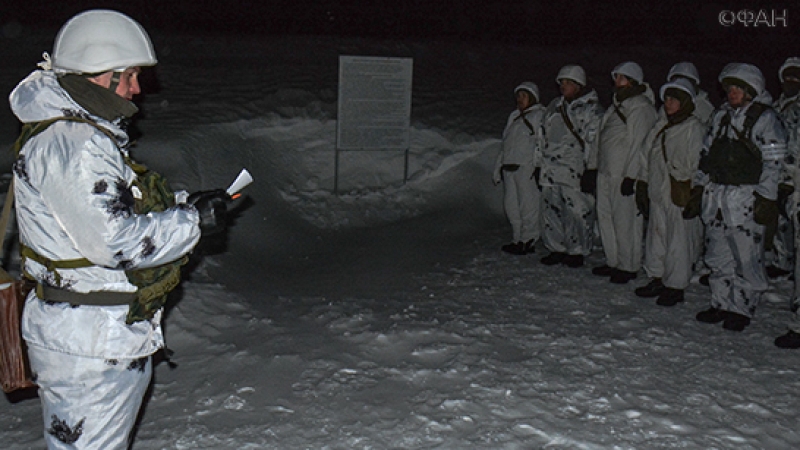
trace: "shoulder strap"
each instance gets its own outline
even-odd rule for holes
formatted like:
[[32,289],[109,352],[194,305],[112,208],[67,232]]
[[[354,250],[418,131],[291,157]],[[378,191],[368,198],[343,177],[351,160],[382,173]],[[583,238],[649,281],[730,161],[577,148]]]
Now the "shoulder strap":
[[[54,123],[62,120],[85,123],[93,126],[105,134],[113,140],[116,140],[112,133],[100,126],[95,122],[81,117],[71,116],[63,116],[49,119],[39,122],[28,123],[24,124],[20,135],[13,145],[12,150],[17,158],[23,146],[33,137],[41,133]],[[23,260],[27,258],[34,260],[46,267],[49,271],[53,272],[56,281],[60,283],[61,277],[56,269],[63,268],[71,269],[94,266],[95,265],[85,258],[71,260],[55,261],[40,255],[30,248],[20,243],[20,253]],[[2,236],[4,236],[7,224],[10,214],[10,209],[13,202],[13,177],[12,182],[9,188],[6,201],[3,208],[3,216],[0,220],[0,226],[2,226]]]
[[513,120],[516,120],[521,119],[530,131],[530,135],[535,135],[535,130],[533,126],[530,121],[526,118],[526,114],[531,111],[521,111],[518,117]]
[[756,102],[751,105],[745,113],[745,117],[743,133],[749,140],[752,133],[752,129],[757,121],[760,117],[766,110],[771,108],[770,106],[763,103]]
[[9,185],[8,190],[3,208],[2,215],[0,218],[0,246],[4,241],[6,232],[11,213],[11,209],[13,204],[14,198],[14,189],[13,176]]
[[614,103],[613,106],[614,111],[617,115],[622,121],[623,123],[627,124],[627,118],[622,112],[620,108],[621,105]]
[[13,145],[12,150],[17,157],[22,148],[28,140],[42,132],[54,123],[62,120],[76,122],[85,123],[93,126],[116,142],[116,138],[112,133],[95,122],[85,118],[74,116],[61,116],[38,122],[25,123],[22,128],[20,135]]
[[572,133],[579,143],[582,149],[586,148],[585,147],[585,142],[583,138],[578,134],[566,110],[566,107],[564,103],[562,103],[559,108],[560,113],[565,124],[571,133]]

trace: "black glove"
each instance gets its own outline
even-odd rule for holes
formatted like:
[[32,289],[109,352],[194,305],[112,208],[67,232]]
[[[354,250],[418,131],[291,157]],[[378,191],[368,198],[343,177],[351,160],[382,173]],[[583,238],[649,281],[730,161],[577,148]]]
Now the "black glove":
[[794,191],[794,187],[786,184],[781,183],[778,187],[778,194],[777,199],[779,211],[781,215],[787,219],[789,219],[788,211],[787,208],[789,199],[791,195]]
[[779,214],[778,202],[775,200],[770,200],[756,192],[754,193],[755,199],[753,205],[755,222],[761,225],[769,226],[777,223],[778,214]]
[[756,223],[764,226],[764,246],[765,250],[772,250],[774,246],[774,239],[777,229],[777,224],[779,213],[779,209],[777,200],[770,200],[756,192],[754,193],[755,199],[753,205],[754,215],[754,219]]
[[625,177],[621,185],[620,191],[623,196],[630,196],[634,194],[634,188],[636,180],[631,178]]
[[597,170],[595,169],[585,170],[581,176],[580,181],[580,186],[581,192],[594,195],[596,194],[597,184]]
[[541,174],[541,170],[538,166],[534,171],[530,179],[534,179],[537,187],[540,191],[541,190],[540,177]]
[[688,202],[684,208],[682,214],[683,218],[688,220],[700,216],[702,209],[702,198],[704,190],[704,186],[695,186],[691,189]]
[[226,223],[227,203],[231,198],[222,188],[217,190],[199,191],[191,194],[187,199],[187,203],[194,206],[199,211],[201,233],[205,236],[217,234],[223,232],[226,228]]
[[647,219],[649,216],[649,212],[650,202],[648,194],[648,184],[647,182],[636,180],[635,199],[637,208],[644,218]]

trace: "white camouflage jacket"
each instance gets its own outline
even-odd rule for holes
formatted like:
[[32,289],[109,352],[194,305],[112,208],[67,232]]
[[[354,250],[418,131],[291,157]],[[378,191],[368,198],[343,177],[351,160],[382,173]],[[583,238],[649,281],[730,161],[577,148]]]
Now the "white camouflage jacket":
[[[32,73],[13,90],[9,98],[12,110],[21,122],[30,123],[71,115],[88,118],[113,135],[114,139],[91,124],[68,121],[55,122],[24,145],[14,168],[16,207],[20,241],[40,255],[55,261],[86,258],[96,266],[72,269],[57,269],[62,283],[57,282],[52,271],[28,258],[24,269],[41,283],[81,293],[97,291],[132,292],[137,288],[127,281],[125,269],[154,267],[176,260],[191,251],[199,239],[198,213],[193,208],[175,207],[163,212],[138,215],[133,213],[133,193],[130,187],[136,175],[124,162],[124,146],[128,140],[127,134],[117,125],[90,114],[75,102],[59,85],[53,72],[38,70]],[[151,320],[125,325],[128,306],[81,306],[41,301],[31,292],[24,310],[23,334],[28,344],[80,356],[110,358],[135,358],[152,354],[163,345],[159,313]]]
[[541,158],[541,150],[544,146],[545,140],[542,125],[544,108],[541,104],[536,104],[522,111],[515,110],[510,114],[502,136],[503,140],[501,150],[496,160],[495,171],[503,164],[513,164],[531,167],[539,167]]
[[653,97],[652,90],[646,85],[646,92],[626,99],[618,104],[615,95],[614,103],[605,112],[601,126],[598,141],[598,153],[594,158],[590,158],[588,168],[597,168],[599,173],[611,178],[622,178],[626,177],[636,179],[644,163],[645,139],[652,128],[657,119],[657,112],[653,104]]
[[[563,96],[555,99],[549,104],[545,115],[544,128],[547,142],[542,155],[542,166],[541,185],[562,185],[580,189],[580,178],[585,170],[589,155],[596,153],[597,133],[604,110],[595,91],[591,91],[568,103],[564,100]],[[569,129],[562,115],[562,109],[573,125],[574,133]],[[575,132],[581,138],[582,142],[576,137]]]
[[787,150],[784,167],[785,173],[783,182],[795,186],[796,189],[800,187],[800,100],[800,94],[789,98],[782,94],[773,106],[775,108],[783,122],[787,137]]
[[650,199],[661,204],[671,204],[671,191],[670,176],[679,181],[691,180],[696,173],[706,132],[706,127],[696,116],[692,115],[681,123],[665,128],[668,122],[666,117],[660,118],[648,135],[646,140],[647,146],[646,161],[638,179],[648,182],[648,194]]
[[[781,170],[786,151],[786,134],[782,123],[775,110],[768,107],[753,125],[751,139],[761,151],[762,163],[762,170],[759,183],[755,185],[722,185],[711,182],[709,175],[700,170],[696,173],[693,184],[705,186],[702,218],[707,223],[721,210],[723,216],[731,225],[739,225],[745,223],[751,215],[750,209],[753,205],[754,193],[758,193],[765,198],[773,200],[777,198],[778,184],[781,178]],[[701,156],[707,154],[715,138],[720,135],[736,138],[736,130],[743,131],[747,110],[756,102],[771,105],[772,99],[768,92],[764,92],[744,107],[734,108],[726,102],[714,114],[711,127],[705,139]],[[723,117],[730,114],[730,125],[722,129]]]

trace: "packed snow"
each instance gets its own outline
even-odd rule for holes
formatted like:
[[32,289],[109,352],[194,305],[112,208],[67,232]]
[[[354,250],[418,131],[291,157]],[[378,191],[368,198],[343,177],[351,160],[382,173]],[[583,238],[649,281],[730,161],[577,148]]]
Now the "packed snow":
[[[704,87],[716,95],[715,75],[727,61],[758,58],[773,89],[778,66],[789,55],[767,46],[748,55],[657,45],[563,46],[447,40],[389,40],[306,36],[242,37],[152,33],[160,63],[142,75],[145,92],[136,131],[135,158],[169,177],[175,189],[225,188],[244,167],[256,178],[233,215],[226,241],[203,242],[168,308],[164,324],[172,360],[159,363],[136,436],[134,449],[800,449],[800,352],[777,349],[771,341],[785,331],[792,280],[774,281],[751,326],[740,334],[694,321],[694,313],[708,307],[709,290],[693,279],[684,304],[665,309],[632,293],[647,281],[644,274],[628,285],[613,285],[589,272],[603,261],[599,245],[582,269],[540,265],[543,247],[535,255],[513,256],[499,251],[512,235],[502,210],[502,188],[491,184],[491,170],[506,117],[514,109],[513,88],[524,80],[537,82],[547,102],[557,94],[554,76],[564,63],[581,63],[607,106],[611,90],[610,70],[620,61],[637,60],[651,85],[659,87],[672,63],[691,59],[700,69]],[[338,193],[333,193],[339,55],[411,57],[414,67],[409,177],[403,181],[403,151],[341,152]],[[34,393],[16,393],[0,401],[0,446],[9,449],[43,448],[41,409]],[[18,29],[1,37],[5,65],[0,81],[6,93],[33,68],[56,33]],[[19,127],[6,107],[0,113],[0,145],[11,146]]]

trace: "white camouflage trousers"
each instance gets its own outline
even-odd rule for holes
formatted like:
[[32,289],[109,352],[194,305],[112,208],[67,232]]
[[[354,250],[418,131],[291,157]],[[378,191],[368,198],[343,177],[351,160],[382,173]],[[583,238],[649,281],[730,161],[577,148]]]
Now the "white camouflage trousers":
[[764,226],[758,224],[751,218],[740,225],[730,225],[719,215],[706,223],[706,249],[705,260],[710,270],[709,285],[711,289],[711,306],[717,308],[738,313],[749,317],[753,316],[763,294],[769,288],[764,266],[764,249],[763,242]]
[[94,449],[98,450],[127,449],[131,433],[152,375],[152,364],[151,357],[129,360],[111,360],[75,356],[30,345],[28,351],[32,371],[38,384],[44,422],[44,435],[48,449]]
[[[800,258],[795,257],[794,262],[794,287],[793,292],[790,298],[789,307],[792,313],[792,319],[789,325],[789,329],[800,334]],[[792,220],[794,233],[794,249],[800,249],[800,193],[794,192],[787,203],[787,212]]]
[[672,204],[667,198],[668,204],[655,201],[651,202],[645,242],[646,246],[644,264],[644,268],[650,278],[661,278],[664,285],[669,288],[676,289],[685,289],[689,284],[693,271],[693,264],[701,253],[702,225],[699,218],[688,220],[682,218],[682,209]]
[[620,191],[623,178],[619,177],[609,177],[600,173],[597,182],[597,220],[607,265],[613,268],[630,272],[638,272],[642,263],[642,244],[644,228],[643,217],[638,212],[635,202],[635,195],[623,196]]
[[591,252],[593,245],[595,210],[595,201],[593,196],[582,192],[578,189],[560,185],[543,186],[542,192],[543,202],[543,230],[542,239],[545,246],[549,251],[574,255],[588,256]]
[[524,165],[513,171],[503,170],[504,194],[504,206],[507,217],[512,227],[513,237],[513,242],[526,242],[539,239],[541,234],[541,194],[533,177],[533,167]]

